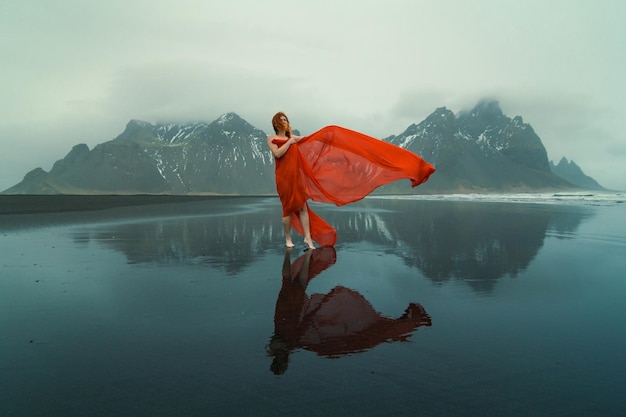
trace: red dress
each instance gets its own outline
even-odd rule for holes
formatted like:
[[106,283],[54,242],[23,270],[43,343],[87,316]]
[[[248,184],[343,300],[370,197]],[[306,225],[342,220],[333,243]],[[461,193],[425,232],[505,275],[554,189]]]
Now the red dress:
[[[293,144],[281,158],[276,158],[276,186],[281,201],[284,217],[290,216],[294,229],[303,235],[303,229],[298,217],[298,212],[309,200],[326,203],[332,203],[339,206],[354,202],[364,198],[378,187],[402,179],[409,179],[413,187],[425,182],[436,169],[414,153],[384,141],[337,126],[327,126]],[[312,239],[322,246],[333,246],[336,241],[336,230],[309,208],[309,214]],[[282,146],[287,140],[273,139],[273,143]]]

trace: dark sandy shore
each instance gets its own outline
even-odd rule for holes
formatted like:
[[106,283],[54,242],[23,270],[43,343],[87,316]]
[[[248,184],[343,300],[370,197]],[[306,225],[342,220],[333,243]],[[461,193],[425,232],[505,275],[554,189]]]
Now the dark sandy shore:
[[239,196],[195,195],[146,195],[140,194],[138,195],[0,195],[0,215],[66,212],[75,211],[102,210],[112,208],[155,204],[193,202],[207,200],[228,199],[239,198]]

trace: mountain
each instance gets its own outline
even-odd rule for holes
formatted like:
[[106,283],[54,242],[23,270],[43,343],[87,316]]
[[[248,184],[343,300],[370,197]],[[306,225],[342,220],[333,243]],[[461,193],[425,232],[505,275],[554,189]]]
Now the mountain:
[[538,136],[529,124],[524,123],[520,115],[512,119],[503,114],[497,101],[485,100],[480,102],[472,109],[455,115],[444,107],[437,109],[421,123],[411,125],[400,135],[387,137],[387,141],[410,150],[420,155],[426,160],[434,164],[438,171],[426,183],[419,187],[424,191],[435,192],[478,192],[537,191],[553,189],[577,188],[551,172],[546,150]]
[[56,162],[48,174],[39,168],[29,172],[21,183],[9,189],[5,193],[65,194],[106,193],[143,193],[188,194],[197,193],[240,194],[275,193],[273,158],[267,149],[266,134],[251,125],[234,113],[228,113],[209,124],[171,124],[155,125],[135,120],[130,121],[123,133],[113,140],[98,145],[90,151],[85,144],[76,145],[63,159]]
[[578,165],[573,161],[568,161],[564,156],[556,166],[551,160],[550,163],[550,168],[553,173],[573,184],[584,189],[595,190],[607,190],[592,178],[586,175]]
[[[85,144],[76,145],[63,159],[57,161],[49,172],[37,168],[28,173],[20,183],[2,193],[9,194],[275,194],[273,157],[267,148],[265,133],[251,125],[235,113],[227,113],[210,123],[170,124],[152,124],[132,119],[119,136],[90,150]],[[512,119],[504,115],[496,101],[484,99],[472,109],[456,115],[444,107],[437,109],[421,123],[411,125],[400,135],[387,137],[387,141],[415,152],[434,165],[437,170],[426,183],[412,190],[407,182],[398,182],[381,188],[378,192],[401,193],[495,192],[559,190],[588,187],[568,176],[553,173],[543,144],[533,129],[518,116]]]

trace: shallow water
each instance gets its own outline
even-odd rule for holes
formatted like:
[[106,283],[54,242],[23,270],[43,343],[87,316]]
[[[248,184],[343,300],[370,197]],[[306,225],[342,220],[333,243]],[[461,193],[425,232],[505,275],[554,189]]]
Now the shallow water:
[[277,198],[225,198],[130,206],[75,212],[0,215],[0,396],[0,416],[428,416],[619,416],[625,414],[626,334],[623,329],[626,259],[626,207],[619,198],[590,202],[583,197],[565,202],[537,199],[371,198],[343,208],[314,205],[314,209],[338,229],[338,245],[305,253],[303,244],[286,254]]

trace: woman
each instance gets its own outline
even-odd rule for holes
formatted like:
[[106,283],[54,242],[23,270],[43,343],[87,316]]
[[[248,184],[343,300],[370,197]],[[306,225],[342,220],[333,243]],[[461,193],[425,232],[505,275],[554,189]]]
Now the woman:
[[273,117],[272,124],[276,135],[268,135],[268,145],[276,160],[276,179],[277,189],[283,208],[282,222],[286,240],[286,245],[289,249],[294,247],[291,235],[291,216],[296,213],[301,226],[305,244],[311,249],[315,249],[310,231],[308,208],[303,190],[296,190],[301,184],[300,172],[297,168],[298,159],[295,151],[289,154],[290,147],[302,139],[301,136],[292,135],[288,118],[284,113],[280,112]]
[[276,135],[268,135],[268,145],[275,158],[276,166],[276,185],[283,209],[282,220],[285,231],[287,247],[293,247],[291,236],[291,227],[302,234],[308,248],[315,248],[313,241],[323,246],[333,246],[336,241],[336,230],[310,209],[308,200],[334,204],[339,206],[351,203],[362,199],[380,186],[402,179],[410,179],[412,188],[426,181],[435,170],[433,166],[414,153],[389,143],[337,126],[328,126],[306,137],[292,135],[288,117],[280,111],[271,120]]

